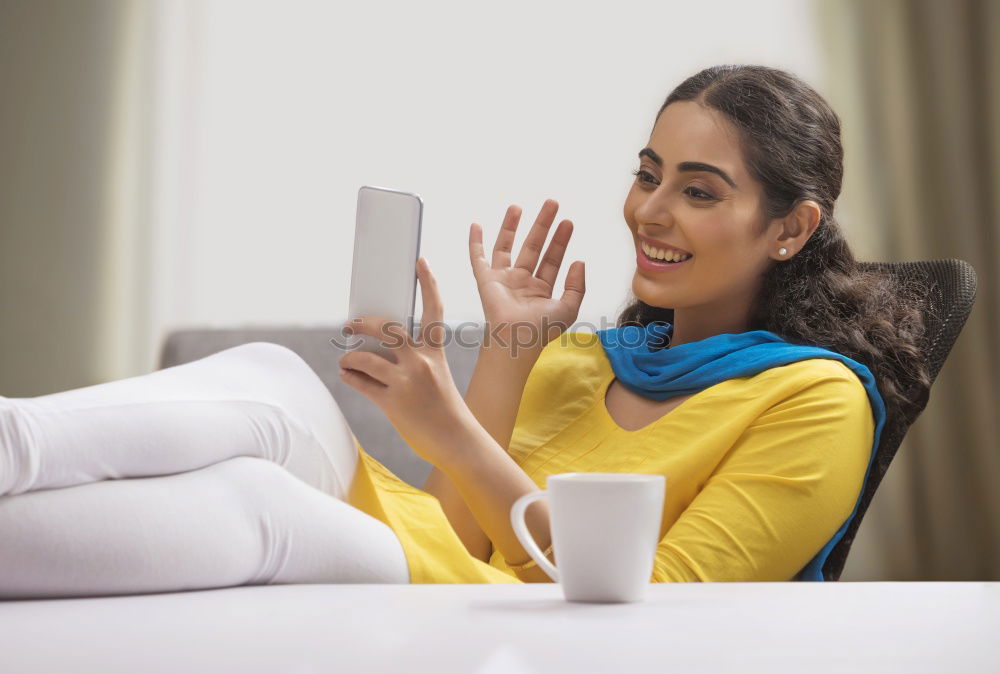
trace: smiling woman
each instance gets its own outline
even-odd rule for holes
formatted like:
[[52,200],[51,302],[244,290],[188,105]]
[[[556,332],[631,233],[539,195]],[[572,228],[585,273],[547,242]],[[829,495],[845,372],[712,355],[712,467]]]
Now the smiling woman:
[[[654,580],[821,580],[824,559],[850,520],[887,415],[910,415],[927,395],[930,379],[917,345],[924,329],[913,290],[878,274],[861,271],[831,214],[843,177],[838,117],[812,88],[790,74],[759,66],[709,68],[684,81],[661,106],[623,209],[635,247],[634,301],[618,319],[619,329],[632,325],[668,339],[635,356],[620,353],[609,330],[599,342],[577,334],[548,343],[527,375],[484,351],[467,399],[480,420],[540,488],[550,474],[569,471],[652,472],[667,475],[669,485]],[[476,529],[487,517],[456,496],[473,490],[460,473],[454,490],[439,470],[428,483],[471,552],[489,548],[495,533]],[[498,395],[486,397],[487,381],[514,394],[512,405]],[[510,572],[505,552],[493,548],[490,564]],[[540,513],[536,538],[543,547],[548,538],[546,514]],[[526,240],[537,251],[538,221]],[[522,580],[544,579],[523,571],[516,565]],[[648,329],[666,323],[666,332]]]
[[[659,110],[622,212],[637,255],[632,290],[637,299],[621,314],[617,328],[594,335],[566,331],[578,315],[585,291],[584,263],[570,264],[561,295],[553,291],[575,225],[562,219],[547,242],[559,205],[546,200],[515,258],[513,242],[522,211],[511,205],[488,260],[478,223],[469,228],[469,259],[493,342],[484,342],[464,400],[454,385],[438,332],[445,313],[437,283],[425,259],[417,267],[424,308],[419,339],[398,332],[394,358],[352,351],[340,360],[343,381],[378,405],[417,454],[436,465],[423,490],[405,484],[360,447],[326,387],[299,357],[273,344],[244,345],[189,364],[139,377],[34,399],[0,399],[0,597],[140,592],[282,582],[549,582],[528,557],[510,523],[511,505],[558,472],[655,473],[668,479],[652,581],[822,579],[823,559],[852,516],[886,415],[907,415],[928,390],[927,369],[916,348],[923,324],[907,289],[859,269],[832,215],[842,173],[838,118],[815,91],[790,74],[758,66],[710,68],[681,83]],[[534,539],[552,555],[548,509],[540,502],[528,510],[526,523]],[[352,323],[355,332],[383,336],[384,320],[366,315]],[[535,338],[506,348],[524,326]]]

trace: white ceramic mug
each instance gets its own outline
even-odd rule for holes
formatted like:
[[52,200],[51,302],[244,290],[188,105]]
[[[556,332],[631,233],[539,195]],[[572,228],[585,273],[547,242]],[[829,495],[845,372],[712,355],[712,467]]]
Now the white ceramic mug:
[[[570,601],[593,602],[629,602],[642,600],[650,582],[661,522],[666,483],[662,475],[602,473],[564,473],[547,477],[546,490],[526,494],[515,502],[510,512],[514,531],[522,545],[543,571],[563,587],[565,598]],[[547,496],[550,503],[550,525],[557,568],[546,559],[525,525],[525,511],[530,503]]]

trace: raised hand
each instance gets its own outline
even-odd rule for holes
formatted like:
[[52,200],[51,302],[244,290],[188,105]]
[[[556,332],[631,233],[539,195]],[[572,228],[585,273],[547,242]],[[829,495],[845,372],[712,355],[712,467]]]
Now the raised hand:
[[561,296],[553,297],[554,286],[572,231],[572,222],[567,219],[561,221],[539,262],[549,230],[559,207],[555,200],[549,199],[543,204],[512,266],[512,249],[522,209],[513,204],[508,208],[499,234],[494,245],[491,261],[487,261],[484,251],[481,226],[474,222],[470,228],[469,245],[470,259],[483,306],[488,329],[493,335],[509,338],[513,335],[519,340],[523,338],[521,326],[533,327],[540,338],[539,349],[566,329],[576,320],[585,291],[585,267],[582,261],[575,261],[569,267]]

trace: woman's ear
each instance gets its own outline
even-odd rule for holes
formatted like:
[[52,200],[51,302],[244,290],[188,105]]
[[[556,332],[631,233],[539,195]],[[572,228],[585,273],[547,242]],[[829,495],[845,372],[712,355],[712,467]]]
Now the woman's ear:
[[789,214],[780,220],[781,224],[771,257],[777,260],[785,260],[789,259],[802,249],[817,228],[821,218],[822,211],[818,203],[812,200],[804,200],[797,203]]

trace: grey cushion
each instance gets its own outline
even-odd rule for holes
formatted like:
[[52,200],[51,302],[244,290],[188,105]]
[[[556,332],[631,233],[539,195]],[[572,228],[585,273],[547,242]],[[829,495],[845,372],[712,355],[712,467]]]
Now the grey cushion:
[[[189,329],[175,331],[168,336],[161,352],[160,367],[168,367],[195,360],[240,344],[261,341],[284,345],[299,354],[312,368],[327,386],[343,412],[352,430],[365,450],[403,480],[416,487],[422,487],[431,469],[431,465],[416,455],[404,442],[379,408],[341,381],[338,372],[338,360],[345,351],[330,341],[342,342],[339,323],[328,327],[258,327],[234,329]],[[445,347],[447,360],[458,389],[464,396],[477,358],[482,326],[464,323],[460,332],[463,340],[450,340]]]

